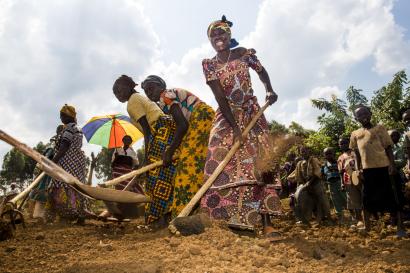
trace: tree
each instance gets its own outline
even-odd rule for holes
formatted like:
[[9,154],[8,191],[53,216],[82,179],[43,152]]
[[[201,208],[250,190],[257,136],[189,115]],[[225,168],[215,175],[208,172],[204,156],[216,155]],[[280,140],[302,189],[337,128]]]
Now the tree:
[[403,109],[410,107],[410,102],[409,87],[405,88],[405,84],[408,84],[406,75],[405,71],[400,71],[394,75],[393,80],[385,86],[376,91],[374,96],[371,101],[371,108],[373,115],[373,123],[380,123],[384,124],[387,128],[392,129],[397,129],[404,132],[404,126],[401,120],[401,116]]
[[274,120],[273,120],[268,124],[270,132],[270,133],[275,136],[279,135],[283,135],[289,133],[289,131],[286,127],[286,126]]
[[304,138],[308,137],[311,134],[315,132],[312,130],[306,129],[301,125],[296,122],[292,121],[288,128],[288,132],[293,135]]
[[102,149],[98,154],[96,157],[95,170],[95,176],[99,179],[108,180],[112,178],[111,166],[112,156],[114,152],[114,149],[102,148]]
[[25,159],[23,154],[13,147],[5,156],[4,155],[2,169],[0,173],[1,177],[3,178],[2,183],[8,185],[14,182],[18,184],[21,187],[23,187],[22,183],[24,183],[25,177]]

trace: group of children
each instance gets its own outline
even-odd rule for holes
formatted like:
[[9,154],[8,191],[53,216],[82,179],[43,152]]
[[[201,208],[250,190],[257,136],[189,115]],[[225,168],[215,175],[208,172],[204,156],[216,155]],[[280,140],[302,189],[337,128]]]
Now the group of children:
[[[341,138],[339,142],[340,156],[336,158],[335,149],[330,147],[323,150],[324,161],[323,165],[313,154],[308,147],[301,147],[299,151],[300,157],[295,159],[296,163],[287,162],[284,167],[287,173],[286,180],[291,184],[296,184],[295,192],[291,195],[296,221],[301,224],[308,224],[314,212],[318,221],[330,220],[330,203],[334,207],[339,223],[349,223],[353,226],[364,231],[369,231],[371,227],[371,217],[378,219],[383,213],[390,213],[392,224],[397,225],[397,235],[402,237],[406,235],[403,223],[403,209],[406,203],[405,196],[405,183],[410,178],[404,174],[409,170],[410,147],[409,132],[405,134],[404,145],[400,145],[401,134],[396,130],[387,131],[383,125],[373,125],[371,121],[372,114],[369,108],[365,106],[358,106],[354,112],[356,120],[361,124],[361,128],[354,131],[349,138]],[[406,110],[402,117],[407,129],[410,124],[410,110]],[[349,210],[351,217],[351,222],[345,221],[344,214],[345,209]],[[326,193],[326,187],[329,192],[331,203]]]

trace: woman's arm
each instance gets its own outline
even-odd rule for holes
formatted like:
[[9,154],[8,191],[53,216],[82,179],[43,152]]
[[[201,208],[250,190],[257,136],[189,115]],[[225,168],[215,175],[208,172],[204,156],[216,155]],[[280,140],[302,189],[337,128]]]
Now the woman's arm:
[[65,155],[69,148],[71,144],[70,141],[66,140],[67,139],[62,139],[60,144],[58,153],[54,156],[53,161],[54,163],[58,163],[61,158]]
[[277,101],[278,97],[278,96],[274,91],[271,84],[269,76],[267,72],[264,67],[263,67],[261,71],[258,74],[259,77],[263,84],[264,84],[266,92],[267,92],[266,97],[266,101],[271,105]]
[[148,162],[148,152],[149,138],[151,135],[151,131],[150,126],[146,118],[146,116],[142,116],[138,121],[141,126],[143,130],[144,140],[144,149],[145,151],[144,162],[143,164],[142,162],[142,166],[145,162],[146,165]]
[[185,117],[184,116],[181,109],[180,108],[177,104],[173,104],[170,108],[170,111],[169,111],[173,118],[176,124],[176,129],[173,140],[171,144],[166,150],[164,153],[163,157],[163,161],[165,166],[169,165],[172,161],[172,158],[176,150],[177,150],[181,143],[188,130],[189,124]]
[[223,115],[233,129],[234,135],[234,143],[237,139],[238,140],[242,143],[243,142],[242,133],[240,129],[235,120],[234,116],[226,98],[223,92],[223,90],[219,80],[214,80],[207,83],[210,87],[214,95],[220,109]]

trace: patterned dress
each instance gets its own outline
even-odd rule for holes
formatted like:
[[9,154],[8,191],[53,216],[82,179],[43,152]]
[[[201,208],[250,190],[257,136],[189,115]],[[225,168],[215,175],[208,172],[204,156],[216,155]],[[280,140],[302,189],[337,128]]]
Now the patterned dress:
[[170,209],[172,217],[176,217],[204,183],[203,179],[204,175],[203,171],[208,147],[209,136],[215,112],[212,108],[203,102],[197,97],[188,91],[181,89],[168,89],[161,93],[159,107],[168,115],[171,106],[175,104],[180,108],[189,125],[188,130],[179,148],[179,158],[176,165],[176,174],[174,188],[174,195],[173,202]]
[[[266,119],[263,115],[255,125],[248,135],[243,144],[201,200],[201,208],[213,218],[226,220],[237,225],[254,226],[260,222],[260,213],[275,214],[281,211],[280,201],[273,186],[269,184],[263,184],[262,175],[256,166],[260,163],[263,153],[269,150],[268,127]],[[242,132],[260,108],[253,93],[249,71],[249,67],[258,72],[262,71],[263,67],[257,58],[253,49],[248,49],[241,58],[230,61],[226,64],[219,64],[216,58],[203,60],[203,69],[207,82],[219,79],[235,119]],[[204,180],[208,179],[222,161],[232,146],[234,137],[232,128],[218,108],[211,131],[205,168]]]
[[[85,217],[91,213],[87,210],[88,205],[88,201],[86,198],[64,182],[53,179],[50,184],[48,201],[46,205],[47,213],[47,217],[49,221],[54,220],[56,214],[63,218],[72,220]],[[83,135],[81,131],[74,122],[66,125],[57,141],[56,148],[56,154],[58,153],[63,140],[68,141],[70,145],[68,150],[63,157],[59,160],[58,165],[62,167],[67,172],[74,176],[81,182],[85,182],[86,174],[86,160],[84,152],[81,150]]]
[[[159,219],[168,212],[173,202],[174,182],[176,172],[176,168],[174,164],[170,164],[169,166],[156,168],[148,172],[148,178],[145,186],[146,194],[151,198],[151,202],[146,204],[145,211],[145,220],[148,225]],[[154,122],[148,146],[148,164],[153,163],[157,161],[162,160],[162,156],[167,146],[171,145],[175,131],[175,123],[170,116],[162,115]]]

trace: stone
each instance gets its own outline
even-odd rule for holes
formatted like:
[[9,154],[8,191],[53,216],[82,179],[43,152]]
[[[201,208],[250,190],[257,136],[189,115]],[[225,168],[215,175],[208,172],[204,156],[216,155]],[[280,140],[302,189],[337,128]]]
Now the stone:
[[176,247],[180,245],[181,244],[181,240],[177,238],[171,238],[169,242],[170,246],[172,247]]
[[201,255],[202,252],[200,248],[196,246],[192,246],[191,248],[190,246],[189,252],[193,255]]
[[337,266],[341,266],[344,262],[343,259],[337,259],[335,262],[335,263]]
[[323,257],[323,253],[322,255],[321,251],[317,248],[313,250],[313,255],[312,253],[313,258],[317,260],[321,260]]
[[254,260],[253,258],[252,265],[258,268],[260,268],[264,266],[267,262],[267,259],[262,257],[256,257]]
[[102,249],[106,250],[107,251],[113,251],[114,248],[113,247],[111,244],[106,244],[101,241],[100,242],[98,246]]
[[301,252],[297,252],[295,255],[295,257],[299,259],[303,259],[304,257],[302,253]]
[[152,263],[147,263],[149,264],[144,264],[141,266],[141,270],[137,272],[146,273],[159,273],[161,272],[160,267],[158,264]]
[[195,234],[200,234],[204,232],[206,227],[210,227],[211,225],[211,220],[204,214],[196,214],[196,215],[185,217],[175,218],[172,223],[176,230],[180,232],[181,235],[186,236],[192,235]]
[[16,250],[16,247],[14,246],[8,246],[5,248],[5,252],[8,253],[10,253]]
[[265,239],[266,240],[258,240],[257,245],[260,247],[265,248],[269,248],[271,244],[271,242],[270,241]]
[[36,235],[35,239],[38,240],[44,240],[45,239],[45,235],[42,233],[40,233]]

